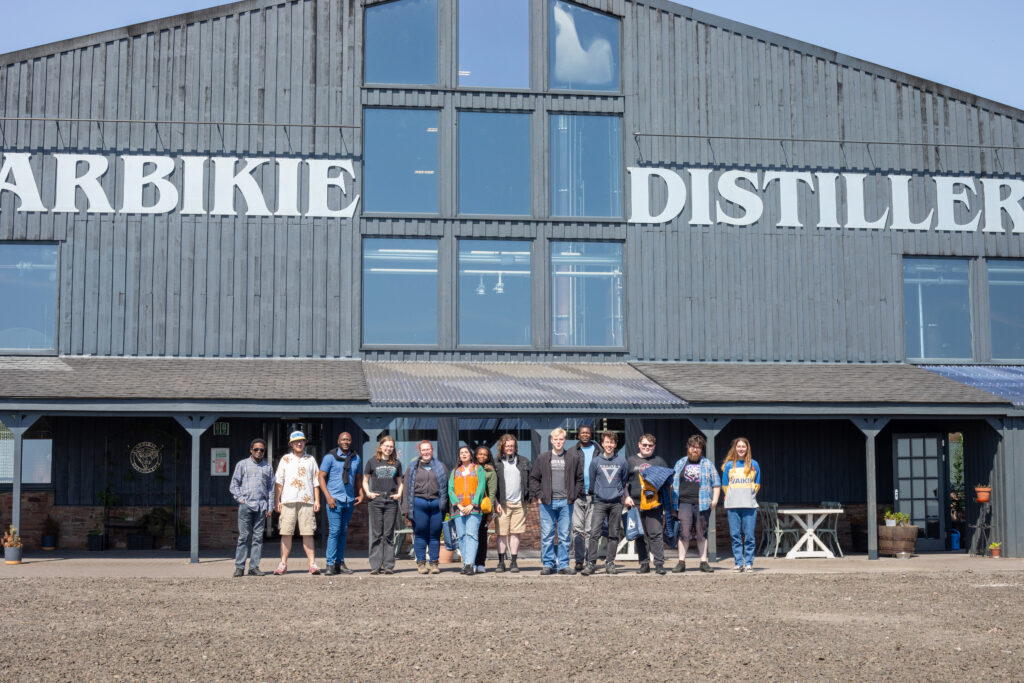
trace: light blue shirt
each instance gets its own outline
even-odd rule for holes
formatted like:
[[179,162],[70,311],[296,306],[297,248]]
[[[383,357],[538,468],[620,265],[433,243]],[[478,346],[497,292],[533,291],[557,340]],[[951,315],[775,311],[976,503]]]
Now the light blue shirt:
[[590,466],[592,459],[597,452],[595,443],[591,442],[590,446],[581,446],[580,449],[584,456],[583,466],[584,470],[584,491],[589,491],[590,487]]
[[352,502],[356,499],[355,483],[356,477],[362,474],[361,457],[355,453],[352,459],[348,485],[343,484],[344,460],[340,461],[336,460],[335,455],[339,455],[344,459],[346,454],[339,453],[340,449],[334,448],[324,456],[319,469],[325,474],[328,492],[340,503],[347,503]]

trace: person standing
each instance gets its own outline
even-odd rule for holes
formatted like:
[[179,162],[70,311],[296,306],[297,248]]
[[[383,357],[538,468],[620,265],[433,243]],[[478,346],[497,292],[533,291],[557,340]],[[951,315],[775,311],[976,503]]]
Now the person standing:
[[749,441],[744,437],[737,437],[732,442],[722,468],[722,483],[725,490],[725,507],[727,512],[733,551],[735,572],[752,571],[755,546],[755,533],[757,505],[756,495],[760,487],[761,475],[759,465],[752,457],[752,451]]
[[521,534],[526,532],[526,519],[525,504],[530,502],[529,490],[530,460],[518,454],[518,441],[514,435],[506,433],[498,439],[498,458],[496,466],[497,497],[495,510],[497,514],[496,522],[498,538],[498,563],[495,571],[500,573],[506,571],[505,560],[507,551],[509,562],[508,571],[518,573],[517,557]]
[[[405,478],[404,511],[413,529],[414,548],[418,572],[422,574],[440,574],[439,563],[440,538],[444,516],[448,509],[447,485],[448,473],[444,464],[434,458],[433,445],[425,439],[418,444],[419,457],[410,464]],[[427,564],[429,550],[429,570]]]
[[[563,450],[567,432],[560,427],[551,431],[549,438],[551,449],[540,454],[537,458],[530,475],[531,496],[539,503],[543,568],[540,575],[562,574],[569,575],[576,573],[569,563],[569,532],[574,503],[584,496],[582,462],[575,452]],[[554,544],[556,532],[558,539],[557,558]]]
[[261,576],[265,574],[259,568],[266,522],[273,510],[275,490],[274,470],[265,459],[266,443],[262,438],[255,438],[250,445],[250,457],[237,462],[229,487],[229,491],[238,504],[238,541],[236,550],[234,578],[244,576],[246,559],[249,558],[249,574],[253,576]]
[[486,475],[484,469],[474,462],[473,454],[468,446],[462,446],[458,453],[458,465],[451,473],[448,486],[448,493],[457,532],[460,555],[463,565],[462,575],[471,575],[475,573],[475,561],[478,544],[481,515],[480,505],[486,494]]
[[338,447],[325,455],[320,465],[319,478],[320,487],[327,506],[328,530],[325,574],[330,575],[354,573],[345,565],[345,553],[347,537],[347,531],[355,506],[363,502],[361,466],[361,458],[352,448],[352,435],[346,431],[338,435]]
[[713,571],[708,562],[708,540],[707,535],[710,518],[719,502],[721,481],[715,467],[705,456],[706,439],[701,435],[691,435],[687,442],[687,455],[675,463],[673,481],[673,498],[677,517],[679,521],[678,562],[672,571],[676,573],[685,572],[685,560],[691,537],[695,537],[700,560],[699,571],[709,573]]
[[608,532],[605,569],[607,574],[617,574],[614,563],[618,542],[623,504],[633,506],[633,499],[628,495],[629,475],[629,466],[625,457],[621,454],[616,455],[617,437],[615,432],[606,429],[601,438],[602,453],[591,461],[589,477],[592,512],[591,527],[588,535],[587,564],[581,573],[587,577],[595,573],[599,542],[603,525],[607,520]]
[[395,559],[395,533],[404,484],[402,480],[402,467],[398,458],[394,439],[390,436],[385,436],[380,439],[374,456],[367,461],[364,471],[363,484],[364,493],[368,500],[370,535],[369,563],[371,575],[385,574],[389,575],[394,573]]
[[315,550],[313,535],[316,528],[316,514],[320,508],[320,491],[318,487],[318,468],[315,458],[305,452],[306,438],[302,431],[293,431],[290,436],[289,444],[291,451],[282,458],[276,471],[275,484],[276,510],[280,513],[281,560],[274,574],[281,575],[287,573],[287,562],[292,546],[292,538],[297,526],[308,561],[308,570],[311,575],[319,575],[320,571],[315,562],[314,554]]
[[[586,494],[574,504],[571,529],[570,546],[574,554],[576,571],[582,570],[584,560],[587,554],[592,515],[591,505],[592,497]],[[590,466],[593,458],[601,452],[592,439],[593,433],[591,427],[584,425],[578,429],[578,441],[572,449],[582,461],[584,476],[584,491],[589,493],[591,484],[590,477]]]
[[[475,458],[478,465],[484,469],[486,481],[486,496],[490,501],[492,509],[497,497],[497,477],[490,450],[486,446],[481,446],[476,449]],[[487,529],[493,516],[491,512],[481,513],[481,522],[478,534],[478,542],[475,563],[475,569],[477,573],[483,573],[487,570],[485,566],[487,551]]]
[[650,569],[650,554],[654,557],[656,574],[665,574],[664,563],[664,502],[661,498],[661,492],[654,490],[642,480],[642,472],[650,466],[668,467],[664,459],[654,454],[656,439],[652,434],[644,434],[639,441],[639,453],[629,457],[627,461],[630,469],[630,497],[640,508],[640,515],[644,533],[636,539],[636,551],[639,558],[639,573],[648,573]]

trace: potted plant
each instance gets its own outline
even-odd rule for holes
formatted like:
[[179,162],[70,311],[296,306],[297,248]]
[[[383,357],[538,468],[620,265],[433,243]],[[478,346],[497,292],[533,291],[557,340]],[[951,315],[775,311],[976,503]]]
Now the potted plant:
[[997,558],[1001,557],[1001,542],[993,542],[989,544],[989,549],[993,558]]
[[979,484],[975,486],[976,502],[981,503],[986,503],[990,501],[990,498],[992,489],[990,485],[985,485]]
[[23,543],[16,527],[10,525],[8,530],[4,534],[2,538],[2,543],[4,550],[5,564],[12,565],[21,564],[22,558]]
[[93,551],[101,551],[105,549],[106,545],[106,538],[103,525],[101,525],[90,531],[87,536],[88,544],[88,550]]
[[916,549],[916,542],[918,535],[918,527],[911,524],[909,514],[887,510],[884,515],[886,525],[878,527],[878,549],[880,554],[891,555],[898,557],[905,558],[912,556]]
[[59,532],[59,526],[56,521],[52,516],[48,515],[44,521],[42,534],[41,545],[43,550],[56,550]]

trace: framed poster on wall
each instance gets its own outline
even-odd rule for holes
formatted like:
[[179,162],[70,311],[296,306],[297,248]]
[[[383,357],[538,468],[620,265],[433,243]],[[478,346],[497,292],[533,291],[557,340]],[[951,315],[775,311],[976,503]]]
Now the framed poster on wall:
[[211,448],[211,476],[229,476],[229,456],[230,450],[227,448]]

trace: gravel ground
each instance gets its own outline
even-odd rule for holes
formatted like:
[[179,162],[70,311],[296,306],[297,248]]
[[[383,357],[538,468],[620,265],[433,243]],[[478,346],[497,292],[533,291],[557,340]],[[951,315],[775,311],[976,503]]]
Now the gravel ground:
[[766,571],[737,575],[720,570],[714,574],[541,577],[534,571],[514,575],[459,576],[455,571],[424,577],[406,569],[393,576],[311,577],[296,573],[283,577],[168,579],[108,578],[8,578],[3,581],[1,680],[300,680],[315,677],[358,680],[460,679],[537,680],[679,680],[683,678],[759,680],[847,679],[868,680],[1020,680],[1024,673],[1024,576],[1021,572],[792,575]]

